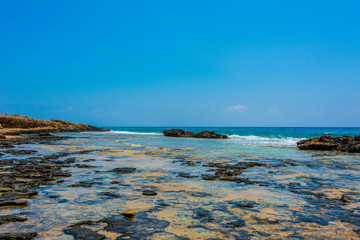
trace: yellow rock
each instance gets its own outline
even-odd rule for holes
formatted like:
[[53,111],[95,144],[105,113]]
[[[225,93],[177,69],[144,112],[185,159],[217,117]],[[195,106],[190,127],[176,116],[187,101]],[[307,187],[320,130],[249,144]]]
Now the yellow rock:
[[135,211],[130,209],[129,210],[125,210],[122,212],[122,216],[123,215],[127,217],[130,217],[135,216]]

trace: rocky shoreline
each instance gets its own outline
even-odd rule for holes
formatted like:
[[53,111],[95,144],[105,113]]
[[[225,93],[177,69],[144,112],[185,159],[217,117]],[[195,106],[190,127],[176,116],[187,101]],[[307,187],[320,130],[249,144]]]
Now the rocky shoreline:
[[316,137],[304,140],[297,142],[297,147],[301,150],[313,150],[328,151],[332,151],[352,153],[360,153],[360,135],[358,135],[354,137],[347,136],[337,137],[332,137],[328,135],[324,135],[320,137]]
[[73,132],[96,131],[111,131],[103,128],[98,128],[90,125],[84,124],[77,124],[58,119],[46,120],[35,119],[30,117],[24,116],[20,116],[16,114],[12,115],[0,114],[0,141],[14,138],[14,135],[18,137],[23,134],[38,134],[44,136],[51,137],[50,133],[63,132]]
[[226,135],[223,135],[216,133],[213,131],[204,131],[196,134],[192,132],[188,131],[185,131],[181,129],[173,129],[169,130],[164,130],[163,132],[164,136],[173,137],[181,137],[196,138],[215,139],[228,139],[230,138]]
[[[30,157],[22,159],[16,158],[12,158],[0,161],[0,209],[17,208],[22,208],[27,207],[28,199],[36,198],[38,193],[36,190],[43,186],[53,185],[65,181],[61,179],[72,176],[70,172],[63,169],[72,166],[77,160],[73,157],[68,156],[72,154],[83,154],[80,152],[61,152],[40,157]],[[34,150],[17,150],[16,146],[27,144],[50,144],[55,141],[69,138],[51,135],[50,133],[65,132],[100,131],[109,131],[109,130],[84,124],[77,124],[61,120],[40,120],[24,116],[0,114],[0,151],[0,158],[5,154],[15,156],[30,156],[38,151]],[[0,233],[0,239],[32,239],[37,236],[37,232],[23,232],[19,233]],[[27,222],[26,212],[21,215],[0,215],[0,225],[12,222]]]

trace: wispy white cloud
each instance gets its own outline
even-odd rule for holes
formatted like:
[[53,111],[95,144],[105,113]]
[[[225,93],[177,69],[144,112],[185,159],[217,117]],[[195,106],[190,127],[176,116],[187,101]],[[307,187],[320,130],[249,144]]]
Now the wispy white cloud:
[[274,107],[267,110],[267,112],[271,114],[275,114],[279,112],[279,109],[276,107]]
[[247,106],[245,105],[239,105],[241,104],[237,105],[231,106],[226,109],[227,112],[235,112],[240,111],[242,112],[247,110]]

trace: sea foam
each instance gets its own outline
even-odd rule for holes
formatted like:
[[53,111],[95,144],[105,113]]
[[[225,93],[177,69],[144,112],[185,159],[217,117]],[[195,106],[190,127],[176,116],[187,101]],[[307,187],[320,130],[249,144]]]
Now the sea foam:
[[273,147],[280,146],[287,147],[292,147],[296,146],[296,143],[305,138],[295,138],[291,137],[283,138],[276,138],[264,137],[252,135],[246,136],[234,135],[230,135],[229,137],[234,140],[238,141],[240,143],[245,145],[266,146],[275,146]]

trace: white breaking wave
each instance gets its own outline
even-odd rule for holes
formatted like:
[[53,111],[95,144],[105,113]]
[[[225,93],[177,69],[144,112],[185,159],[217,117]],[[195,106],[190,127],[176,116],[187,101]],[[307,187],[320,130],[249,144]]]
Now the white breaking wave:
[[287,146],[291,147],[296,145],[297,142],[304,139],[305,138],[294,138],[290,137],[284,138],[273,138],[257,136],[253,135],[245,136],[234,135],[230,135],[229,137],[234,140],[240,141],[238,142],[245,145],[267,146]]
[[111,133],[119,134],[128,135],[162,135],[164,134],[156,133],[150,132],[152,133],[139,132],[123,131],[111,131]]

